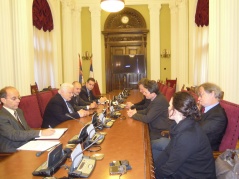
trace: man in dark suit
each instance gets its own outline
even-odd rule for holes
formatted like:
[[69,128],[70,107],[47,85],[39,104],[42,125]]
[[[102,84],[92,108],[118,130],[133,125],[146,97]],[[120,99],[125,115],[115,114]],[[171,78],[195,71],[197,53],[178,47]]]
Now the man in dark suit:
[[[144,98],[140,101],[139,102],[134,104],[131,102],[127,102],[126,105],[126,109],[133,109],[135,108],[137,110],[142,110],[147,108],[151,101],[152,100],[148,99],[144,96]],[[149,80],[146,78],[142,78],[138,83],[139,90],[142,94],[143,92],[143,84],[147,82]]]
[[54,129],[38,130],[32,130],[28,125],[24,117],[23,112],[22,110],[18,108],[18,106],[20,102],[20,98],[18,90],[13,87],[9,86],[4,88],[0,90],[0,101],[3,105],[2,109],[0,111],[0,152],[15,152],[17,148],[23,145],[36,137],[41,136],[48,136],[54,134],[55,130]]
[[[198,120],[197,121],[207,136],[209,140],[211,147],[213,151],[218,151],[219,149],[220,144],[226,129],[228,120],[225,111],[221,106],[219,102],[222,97],[223,94],[220,88],[220,87],[215,84],[211,83],[202,83],[198,88],[198,97],[199,109],[203,109],[202,114]],[[157,158],[161,152],[165,149],[170,141],[170,139],[168,138],[162,138],[164,139],[159,142],[157,142],[157,146],[154,147],[155,152],[156,151],[154,156]]]
[[81,84],[77,81],[75,81],[72,83],[73,87],[73,97],[71,99],[71,103],[73,104],[73,108],[77,111],[81,109],[85,109],[86,110],[90,109],[97,108],[98,105],[97,105],[95,101],[91,103],[92,102],[84,101],[79,95],[81,91]]
[[108,99],[105,97],[101,97],[99,98],[95,96],[94,95],[92,91],[93,87],[94,89],[95,79],[93,78],[88,78],[88,79],[85,86],[82,86],[82,88],[80,93],[80,97],[85,101],[90,102],[94,102],[94,101],[101,104],[105,102]]
[[75,118],[75,119],[89,115],[89,111],[88,111],[81,109],[77,111],[74,110],[73,106],[74,105],[70,103],[70,101],[73,95],[73,85],[68,83],[63,83],[60,88],[57,94],[51,98],[46,107],[43,117],[43,121],[42,126],[43,128],[54,127],[63,122],[70,119]]
[[[169,129],[171,122],[168,118],[168,108],[169,104],[166,98],[159,92],[157,83],[153,80],[149,80],[144,83],[143,82],[142,92],[143,94],[146,98],[151,100],[151,101],[147,108],[143,110],[129,109],[127,113],[129,117],[131,117],[136,120],[141,121],[148,124],[149,125],[149,129],[150,137],[152,148],[154,148],[157,144],[157,143],[161,141],[164,137],[161,136],[161,131],[165,130],[169,130]],[[153,154],[154,157],[154,150],[152,150]]]
[[222,97],[223,94],[219,86],[216,85],[212,83],[204,83],[199,86],[198,91],[199,96],[198,99],[200,105],[204,107],[204,110],[199,121],[198,121],[201,127],[206,134],[210,142],[212,150],[217,151],[219,150],[219,147],[224,134],[226,129],[228,120],[224,109],[221,106],[219,102]]

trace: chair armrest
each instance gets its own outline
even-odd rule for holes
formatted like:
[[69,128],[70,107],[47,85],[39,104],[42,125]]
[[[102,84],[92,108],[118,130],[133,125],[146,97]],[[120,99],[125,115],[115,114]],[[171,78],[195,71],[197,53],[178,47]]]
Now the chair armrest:
[[170,138],[170,134],[168,130],[164,130],[162,131],[161,132],[161,136],[163,137]]

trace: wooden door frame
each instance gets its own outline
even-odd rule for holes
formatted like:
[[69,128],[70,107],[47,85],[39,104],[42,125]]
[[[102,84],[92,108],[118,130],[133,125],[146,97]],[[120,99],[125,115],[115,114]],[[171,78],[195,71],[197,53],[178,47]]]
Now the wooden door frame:
[[[112,83],[111,79],[112,73],[112,60],[111,47],[119,47],[140,46],[141,48],[141,52],[145,55],[145,59],[147,59],[147,34],[149,31],[146,27],[146,23],[143,16],[137,11],[134,9],[126,7],[121,11],[117,13],[111,13],[107,18],[104,27],[104,31],[102,31],[103,36],[104,34],[105,53],[106,85],[106,92],[108,92],[112,91]],[[126,16],[129,18],[129,22],[125,24],[121,21],[121,17]],[[147,75],[147,70],[146,73]]]

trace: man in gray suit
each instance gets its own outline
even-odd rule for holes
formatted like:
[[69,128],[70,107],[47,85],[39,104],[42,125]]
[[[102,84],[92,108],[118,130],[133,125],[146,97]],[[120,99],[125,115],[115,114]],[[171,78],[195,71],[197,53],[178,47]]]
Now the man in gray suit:
[[0,90],[0,101],[3,105],[2,109],[0,111],[0,152],[4,153],[4,152],[8,153],[13,152],[15,152],[18,147],[19,147],[38,136],[48,136],[54,134],[55,130],[54,129],[36,130],[32,130],[28,125],[24,117],[23,112],[22,110],[18,108],[18,106],[20,102],[20,96],[18,90],[13,87],[9,86]]

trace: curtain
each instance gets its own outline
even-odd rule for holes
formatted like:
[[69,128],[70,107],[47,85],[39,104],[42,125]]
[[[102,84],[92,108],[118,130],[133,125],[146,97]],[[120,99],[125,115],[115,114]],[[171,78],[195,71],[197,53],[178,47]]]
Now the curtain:
[[54,82],[53,67],[53,33],[52,31],[54,26],[53,24],[53,20],[51,10],[47,1],[45,0],[35,0],[33,1],[32,12],[33,19],[34,33],[34,73],[35,81],[37,82],[39,90],[43,90],[41,89],[46,88],[49,86],[56,86],[53,84]]
[[35,26],[34,29],[34,71],[35,81],[37,82],[39,90],[41,90],[44,88],[48,87],[49,85],[54,86],[55,86],[54,82],[53,67],[53,44],[52,46],[53,38],[53,31],[49,32],[49,31],[44,32],[43,30],[38,30]]
[[196,26],[195,29],[195,42],[194,47],[195,51],[194,58],[195,61],[194,66],[194,70],[195,74],[194,79],[194,84],[196,84],[198,85],[207,81],[208,73],[208,60],[209,42],[208,33],[209,35],[209,30],[208,26],[200,27]]
[[194,73],[194,84],[198,85],[207,81],[208,79],[208,72],[209,44],[209,26],[208,28],[209,22],[209,0],[198,0],[195,15],[195,22],[194,35],[195,39],[194,44]]

